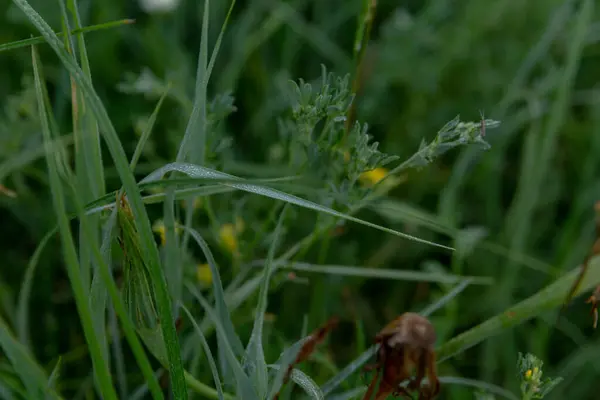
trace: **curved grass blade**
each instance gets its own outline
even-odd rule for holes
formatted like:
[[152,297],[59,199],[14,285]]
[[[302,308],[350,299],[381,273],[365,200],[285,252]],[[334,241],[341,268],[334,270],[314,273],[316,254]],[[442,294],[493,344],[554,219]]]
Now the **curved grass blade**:
[[213,376],[214,383],[217,391],[219,400],[224,400],[224,395],[221,386],[218,370],[211,351],[207,341],[202,331],[189,311],[185,305],[182,305],[182,309],[186,314],[193,325],[195,330],[199,337],[207,359],[211,372]]
[[254,382],[256,382],[257,390],[260,397],[264,398],[267,393],[268,387],[268,378],[267,365],[264,356],[263,343],[262,345],[264,316],[267,308],[269,283],[272,274],[274,269],[273,262],[282,231],[282,227],[287,209],[287,204],[282,211],[276,226],[271,244],[268,251],[268,256],[265,264],[258,302],[255,314],[255,320],[251,336],[246,351],[246,358],[251,366],[250,370],[254,377]]
[[171,304],[164,276],[161,269],[158,250],[154,240],[148,215],[145,209],[133,175],[129,168],[125,152],[114,127],[111,122],[106,110],[90,81],[68,52],[51,28],[29,4],[26,0],[13,0],[13,3],[19,7],[42,34],[72,76],[84,95],[90,108],[95,115],[108,148],[123,184],[124,189],[130,198],[131,206],[140,236],[143,254],[146,259],[157,295],[159,317],[169,361],[169,371],[174,395],[179,399],[187,399],[187,391],[180,354],[180,350],[171,310]]
[[57,395],[47,387],[48,378],[45,372],[34,360],[32,356],[27,349],[20,343],[16,339],[10,332],[9,327],[0,315],[0,345],[26,389],[28,399],[45,399],[47,397],[54,399],[58,399]]
[[237,179],[241,183],[229,183],[225,185],[241,190],[293,204],[305,208],[324,213],[340,218],[348,220],[398,236],[421,243],[449,250],[454,250],[453,248],[422,239],[351,216],[347,214],[336,211],[332,209],[281,191],[258,185],[246,183],[243,179],[228,174],[204,167],[187,163],[170,163],[150,174],[140,182],[147,182],[161,179],[164,174],[175,171],[180,172],[192,177],[200,177],[218,179]]
[[229,366],[232,370],[235,378],[238,392],[236,397],[251,400],[258,400],[259,398],[249,378],[245,373],[240,363],[236,357],[232,348],[227,338],[227,333],[224,328],[219,317],[208,303],[195,287],[186,282],[186,286],[192,295],[194,295],[210,318],[216,326],[218,336],[223,339],[220,343],[223,347],[224,352],[228,362]]
[[48,241],[54,234],[57,230],[53,229],[44,236],[36,248],[27,266],[19,294],[17,306],[17,333],[19,340],[23,345],[28,346],[29,342],[29,328],[28,324],[29,308],[29,302],[35,269],[38,263],[40,257]]
[[[290,378],[297,384],[304,389],[304,390],[312,399],[319,400],[324,400],[325,396],[321,390],[311,378],[303,372],[297,369],[293,369],[291,373]],[[267,366],[277,371],[281,368],[279,364],[272,364]]]
[[236,357],[243,357],[244,351],[241,341],[235,331],[227,306],[218,267],[209,246],[199,233],[194,229],[181,226],[184,230],[188,232],[200,247],[206,257],[212,276],[212,283],[213,293],[215,300],[216,310],[220,323],[223,328],[225,335],[218,340],[225,339],[229,343]]

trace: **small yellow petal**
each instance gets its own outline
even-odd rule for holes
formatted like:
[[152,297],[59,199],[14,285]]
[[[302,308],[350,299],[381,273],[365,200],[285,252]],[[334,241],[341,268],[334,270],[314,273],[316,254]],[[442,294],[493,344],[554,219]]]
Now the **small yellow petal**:
[[349,162],[350,160],[350,155],[349,151],[344,151],[343,155],[344,159],[345,162]]
[[236,235],[235,228],[232,224],[228,223],[223,225],[222,226],[219,233],[219,235],[222,245],[231,252],[237,251],[237,240]]
[[208,285],[212,284],[212,273],[208,264],[199,264],[196,271],[197,280],[202,283]]
[[387,169],[383,168],[375,168],[375,169],[368,171],[362,173],[359,178],[364,185],[371,186],[377,183],[383,179],[388,173]]
[[166,233],[164,224],[162,220],[156,220],[152,227],[152,230],[160,236],[161,240],[161,244],[164,246],[166,242]]
[[530,380],[532,376],[532,370],[530,369],[525,372],[525,379]]
[[236,220],[235,229],[236,227],[236,232],[239,233],[243,232],[245,228],[245,224],[243,220],[239,217],[237,217]]

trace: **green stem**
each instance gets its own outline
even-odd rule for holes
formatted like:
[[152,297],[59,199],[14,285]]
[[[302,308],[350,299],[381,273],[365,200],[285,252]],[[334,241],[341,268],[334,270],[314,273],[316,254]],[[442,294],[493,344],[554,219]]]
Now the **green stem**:
[[[562,304],[578,275],[580,271],[580,266],[532,296],[522,301],[475,327],[455,337],[440,347],[437,351],[440,362],[449,358],[472,347],[486,339],[499,333],[505,329],[513,327],[547,311],[553,310]],[[590,261],[588,270],[575,294],[577,296],[584,292],[589,291],[600,282],[600,257],[595,257]]]

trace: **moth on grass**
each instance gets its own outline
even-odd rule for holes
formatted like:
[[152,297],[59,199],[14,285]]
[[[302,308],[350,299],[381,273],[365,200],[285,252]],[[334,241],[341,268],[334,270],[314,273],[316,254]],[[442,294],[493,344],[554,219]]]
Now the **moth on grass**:
[[156,310],[154,294],[147,267],[144,263],[139,242],[139,235],[135,226],[133,215],[124,194],[117,194],[117,223],[119,231],[117,240],[122,251],[123,259],[123,298],[129,315],[138,329],[156,329],[158,325],[158,315]]

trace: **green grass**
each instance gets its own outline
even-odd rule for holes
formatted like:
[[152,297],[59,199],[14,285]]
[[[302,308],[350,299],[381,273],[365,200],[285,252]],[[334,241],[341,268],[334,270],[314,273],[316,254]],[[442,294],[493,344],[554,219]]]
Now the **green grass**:
[[[436,326],[438,369],[444,399],[532,398],[534,391],[519,357],[529,352],[543,362],[544,376],[563,378],[545,398],[593,398],[599,369],[598,335],[583,299],[600,281],[600,263],[593,259],[573,302],[558,320],[558,312],[593,241],[594,203],[600,197],[597,80],[597,8],[592,0],[405,3],[379,0],[181,2],[172,12],[146,14],[136,2],[69,0],[15,0],[0,7],[7,22],[0,26],[0,184],[17,194],[12,198],[0,190],[1,243],[0,296],[0,397],[11,399],[153,398],[270,399],[281,389],[281,399],[360,399],[368,381],[360,369],[374,357],[373,337],[387,322],[406,311],[422,312]],[[342,322],[308,360],[296,366],[288,384],[282,378],[307,336],[334,315]],[[373,187],[365,184],[362,172],[384,167],[387,175]],[[198,279],[197,267],[207,263],[211,281]],[[164,223],[164,232],[152,231],[157,220]]]

